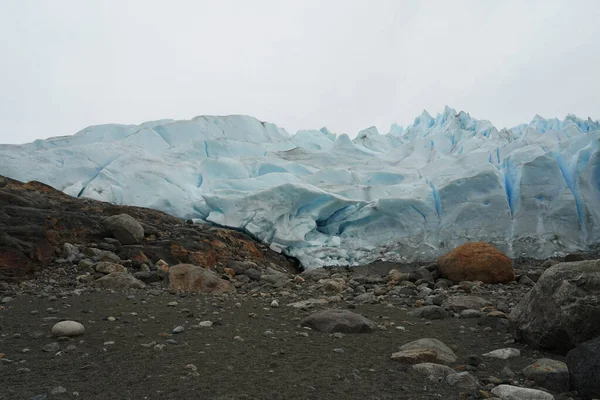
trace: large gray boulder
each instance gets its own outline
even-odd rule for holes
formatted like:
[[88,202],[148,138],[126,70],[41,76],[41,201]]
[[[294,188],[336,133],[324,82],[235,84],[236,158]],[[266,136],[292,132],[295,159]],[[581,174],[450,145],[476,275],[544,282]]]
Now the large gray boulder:
[[373,331],[376,326],[374,322],[363,316],[346,310],[332,309],[327,309],[313,314],[304,319],[301,323],[302,326],[306,326],[318,331],[330,333],[336,332],[349,333],[368,333]]
[[565,353],[579,344],[600,335],[600,263],[599,259],[569,263],[561,263],[547,269],[542,275],[536,284],[512,311],[509,317],[512,324],[512,333],[517,340],[527,343],[536,347],[556,350]]
[[140,223],[128,214],[119,214],[107,218],[102,222],[105,229],[112,234],[114,238],[118,239],[121,244],[128,245],[138,244],[144,239],[144,228]]
[[573,387],[584,400],[600,398],[600,336],[581,344],[568,353],[566,362],[569,370],[571,383]]

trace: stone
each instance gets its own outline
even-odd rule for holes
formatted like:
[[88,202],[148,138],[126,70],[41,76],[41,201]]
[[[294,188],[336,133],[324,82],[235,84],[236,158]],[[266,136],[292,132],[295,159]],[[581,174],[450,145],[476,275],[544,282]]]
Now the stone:
[[124,245],[131,245],[141,243],[144,237],[144,228],[140,223],[128,214],[119,214],[106,218],[102,223],[105,229],[111,233],[111,235]]
[[279,302],[277,300],[273,300],[270,304],[270,307],[273,308],[278,308],[279,306]]
[[499,349],[483,354],[483,356],[497,359],[506,360],[510,358],[519,357],[521,354],[520,350],[513,348],[502,348],[504,349]]
[[482,314],[479,310],[469,309],[464,309],[466,310],[462,310],[459,314],[459,317],[464,319],[479,318],[483,315]]
[[569,370],[566,363],[551,359],[543,358],[538,360],[534,363],[528,366],[522,371],[525,378],[533,381],[538,385],[544,388],[560,393],[567,392],[569,389]]
[[557,264],[547,269],[535,285],[514,308],[509,316],[511,323],[511,330],[515,339],[529,344],[535,347],[554,350],[564,354],[577,345],[600,335],[600,264],[600,260],[589,260],[577,262]]
[[501,283],[507,283],[515,280],[515,273],[510,259],[504,254],[488,243],[482,242],[470,242],[460,246],[438,259],[439,271],[442,277],[450,280],[455,283],[463,281],[481,281],[488,284]]
[[93,284],[94,286],[107,289],[119,290],[136,289],[142,289],[146,287],[144,283],[126,272],[112,272],[94,281]]
[[174,290],[188,292],[214,294],[218,295],[235,290],[234,286],[230,281],[222,279],[215,273],[201,267],[189,264],[179,264],[170,268],[168,273],[169,279],[169,287]]
[[59,351],[60,350],[60,346],[58,342],[52,342],[43,346],[42,350],[45,352],[55,353]]
[[213,326],[213,322],[211,321],[201,321],[198,325],[201,327],[211,327]]
[[[412,369],[423,375],[434,378],[438,381],[444,379],[449,375],[455,373],[456,371],[449,367],[445,365],[428,362],[413,365]],[[435,357],[437,358],[437,353]]]
[[376,296],[372,293],[364,293],[356,296],[354,299],[357,303],[364,303],[375,304],[379,303],[379,301]]
[[432,320],[443,319],[448,316],[447,312],[441,307],[433,305],[425,306],[409,312],[408,314],[414,317],[428,319]]
[[592,398],[596,399],[600,398],[600,336],[580,344],[567,354],[566,362],[570,375],[571,384],[583,399],[587,400]]
[[68,262],[73,262],[78,259],[79,253],[79,249],[75,246],[69,243],[65,243],[63,244],[62,257]]
[[58,386],[54,388],[50,391],[50,394],[54,395],[58,395],[66,393],[67,391],[64,387],[60,386]]
[[316,282],[322,279],[327,279],[331,276],[330,271],[324,268],[317,268],[313,269],[307,270],[301,273],[300,276],[306,280],[310,280]]
[[478,380],[469,372],[465,371],[463,372],[453,373],[446,376],[446,381],[449,385],[464,389],[476,389],[479,385]]
[[138,271],[133,274],[134,277],[147,284],[160,281],[161,279],[158,274],[154,271]]
[[184,332],[185,328],[182,326],[176,326],[172,331],[173,334],[178,334]]
[[112,252],[95,248],[89,247],[83,250],[86,256],[92,257],[96,257],[100,261],[106,261],[114,263],[119,263],[121,260],[119,256]]
[[417,348],[419,349],[411,349],[403,350],[396,352],[391,355],[391,359],[406,364],[411,364],[432,363],[438,361],[438,357],[436,351],[423,349]]
[[304,300],[287,304],[288,307],[299,308],[299,309],[306,308],[310,308],[315,306],[316,305],[323,305],[328,303],[329,302],[325,299],[306,299],[308,300]]
[[493,304],[489,301],[480,297],[475,296],[463,295],[454,295],[445,300],[442,305],[444,308],[450,310],[454,312],[459,313],[464,310],[470,309],[479,310],[487,306]]
[[343,279],[325,279],[318,282],[321,284],[321,288],[325,291],[335,293],[340,293],[344,290],[345,286],[345,283]]
[[94,265],[94,269],[98,272],[102,273],[107,274],[114,272],[127,272],[127,269],[123,266],[119,264],[108,262],[99,262]]
[[554,396],[546,392],[539,390],[524,388],[519,387],[510,385],[500,385],[491,390],[491,393],[503,400],[554,400]]
[[430,338],[417,339],[418,340],[407,343],[400,347],[400,350],[411,350],[415,349],[430,350],[435,352],[437,356],[437,360],[428,360],[434,362],[442,362],[447,364],[455,362],[457,359],[457,357],[451,349],[446,345],[442,342],[436,339]]
[[335,332],[350,333],[368,333],[373,331],[377,325],[374,322],[360,315],[347,310],[331,309],[327,309],[310,315],[301,322],[301,326],[306,326],[321,332],[331,333]]
[[52,334],[57,337],[69,337],[78,336],[84,333],[85,329],[84,325],[76,321],[66,320],[67,321],[62,321],[55,324],[52,328]]

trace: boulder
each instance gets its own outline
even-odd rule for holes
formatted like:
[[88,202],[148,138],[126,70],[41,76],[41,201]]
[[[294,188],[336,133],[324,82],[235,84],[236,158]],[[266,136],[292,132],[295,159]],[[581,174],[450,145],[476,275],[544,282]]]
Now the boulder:
[[373,331],[376,326],[374,322],[360,315],[347,310],[333,309],[327,309],[313,314],[304,319],[301,323],[302,326],[306,326],[321,332],[331,333],[335,332],[350,333],[368,333]]
[[94,286],[109,289],[119,290],[136,289],[143,289],[146,285],[141,281],[126,272],[112,272],[98,279],[93,282]]
[[500,385],[491,390],[491,393],[503,400],[554,400],[554,396],[546,392],[534,389],[525,388],[509,385]]
[[477,378],[470,373],[466,371],[460,372],[450,374],[446,377],[446,381],[448,385],[453,386],[464,389],[476,389],[479,385]]
[[144,227],[135,219],[127,214],[119,214],[107,218],[103,221],[103,225],[106,230],[111,233],[114,238],[118,239],[121,244],[125,245],[129,245],[141,243],[144,237]]
[[455,283],[463,281],[481,281],[488,284],[499,283],[507,283],[515,280],[515,273],[510,258],[509,258],[490,244],[483,242],[470,242],[462,245],[438,259],[439,269],[440,275],[444,278],[448,279]]
[[430,364],[438,361],[438,357],[436,351],[418,348],[416,349],[411,349],[403,350],[396,352],[391,355],[391,359],[405,364],[417,364],[428,363]]
[[567,356],[566,362],[569,371],[571,383],[574,389],[578,391],[579,396],[586,400],[600,398],[600,336],[583,343],[570,351]]
[[475,310],[479,310],[487,306],[493,304],[489,301],[480,297],[474,296],[459,295],[455,295],[450,297],[443,302],[442,305],[444,308],[457,313],[470,309]]
[[179,291],[212,294],[220,294],[235,290],[231,282],[227,280],[221,279],[218,275],[211,271],[191,264],[179,264],[172,267],[168,270],[169,284],[171,289]]
[[413,350],[417,349],[424,350],[429,350],[435,352],[437,356],[437,360],[428,360],[434,362],[452,363],[456,361],[457,357],[451,349],[446,345],[442,342],[436,339],[430,338],[417,339],[418,340],[407,343],[400,347],[400,350]]
[[[543,358],[528,366],[522,371],[524,376],[528,379],[534,381],[538,385],[544,388],[560,393],[567,392],[569,389],[569,371],[567,365],[563,362],[551,359]],[[600,375],[596,378],[600,380]]]
[[483,354],[483,356],[498,359],[505,360],[516,357],[519,357],[521,354],[520,350],[515,348],[502,348],[504,349],[499,349]]
[[444,308],[433,305],[428,306],[424,306],[409,312],[408,314],[415,317],[433,320],[446,318],[448,315]]
[[[456,371],[449,367],[445,365],[433,363],[426,362],[413,365],[412,369],[421,374],[439,381],[446,378],[448,375],[456,373]],[[436,356],[437,359],[437,353]]]
[[600,260],[556,264],[544,272],[536,284],[523,298],[512,311],[509,316],[512,332],[516,339],[536,347],[550,349],[565,353],[579,344],[596,337],[600,335],[600,273]]
[[85,331],[84,325],[76,321],[66,320],[67,321],[62,321],[55,324],[52,329],[52,334],[57,337],[67,337],[78,336],[84,333]]
[[119,264],[108,262],[99,262],[94,265],[95,272],[96,271],[101,273],[108,274],[114,272],[127,272],[127,269],[123,266]]

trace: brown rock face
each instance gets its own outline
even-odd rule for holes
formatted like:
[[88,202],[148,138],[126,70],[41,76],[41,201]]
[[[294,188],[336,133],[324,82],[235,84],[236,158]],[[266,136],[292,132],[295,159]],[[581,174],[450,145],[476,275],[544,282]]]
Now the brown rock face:
[[179,264],[170,268],[168,272],[170,288],[180,291],[213,294],[220,294],[234,290],[234,286],[228,281],[220,278],[213,272],[205,269],[201,267],[189,264]]
[[515,275],[511,260],[505,255],[489,244],[484,242],[470,242],[462,245],[438,259],[439,268],[441,276],[456,283],[463,281],[481,281],[485,283],[507,283],[515,280]]

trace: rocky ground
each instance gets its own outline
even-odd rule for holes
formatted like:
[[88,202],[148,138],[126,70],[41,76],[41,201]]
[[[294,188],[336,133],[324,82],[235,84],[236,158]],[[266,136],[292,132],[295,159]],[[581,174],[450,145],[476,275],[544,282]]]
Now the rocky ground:
[[[5,272],[0,284],[0,399],[341,399],[477,399],[495,397],[506,399],[600,399],[600,341],[589,340],[600,336],[600,261],[579,261],[594,255],[571,255],[564,263],[517,260],[513,262],[486,245],[477,243],[458,249],[437,263],[404,265],[381,262],[362,267],[297,271],[293,261],[274,253],[239,232],[187,223],[154,211],[68,198],[47,187],[0,180],[0,270]],[[474,256],[480,262],[468,264]]]

